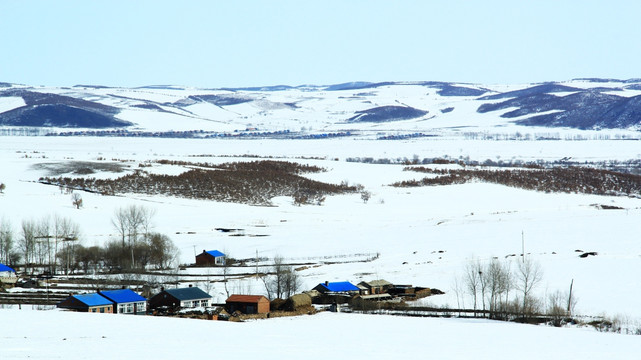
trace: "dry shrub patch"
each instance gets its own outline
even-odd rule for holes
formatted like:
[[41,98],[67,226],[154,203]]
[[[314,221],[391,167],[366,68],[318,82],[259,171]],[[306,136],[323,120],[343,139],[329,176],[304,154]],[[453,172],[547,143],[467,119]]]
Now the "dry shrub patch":
[[541,169],[481,170],[437,170],[424,167],[408,167],[404,170],[440,175],[436,177],[394,183],[393,186],[404,187],[461,184],[473,181],[479,181],[493,183],[530,190],[553,192],[580,193],[602,195],[633,196],[637,197],[641,196],[641,176],[605,170],[581,167]]
[[295,197],[303,195],[310,199],[322,197],[326,195],[355,192],[357,188],[343,184],[339,185],[325,183],[304,178],[300,174],[323,171],[323,168],[288,162],[272,161],[239,162],[216,165],[200,163],[177,162],[162,160],[158,163],[172,165],[191,166],[195,167],[179,175],[161,175],[138,171],[115,179],[75,178],[62,177],[54,178],[40,178],[40,182],[111,195],[126,193],[132,193],[152,195],[167,195],[188,198],[243,203],[255,205],[271,205],[271,198],[279,196],[288,196]]

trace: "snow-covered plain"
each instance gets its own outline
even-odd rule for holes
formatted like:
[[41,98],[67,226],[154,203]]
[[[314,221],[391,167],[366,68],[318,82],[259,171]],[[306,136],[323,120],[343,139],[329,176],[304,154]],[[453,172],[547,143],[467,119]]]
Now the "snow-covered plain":
[[387,359],[401,357],[460,359],[591,359],[630,359],[641,351],[641,344],[637,337],[595,332],[587,329],[564,329],[479,320],[417,318],[327,313],[294,318],[282,318],[245,323],[99,314],[65,313],[58,311],[0,310],[0,319],[7,329],[0,337],[0,353],[3,359],[112,359],[116,357],[126,359],[187,359],[208,356],[241,359],[259,358],[268,360],[298,357],[309,359],[341,358],[348,359]]
[[[427,298],[422,303],[437,306],[473,306],[469,297],[457,299],[454,284],[470,261],[488,262],[495,257],[513,264],[524,241],[526,253],[541,264],[545,275],[535,294],[545,300],[551,292],[567,290],[572,280],[578,301],[576,313],[587,316],[620,316],[636,323],[641,317],[638,301],[641,291],[640,199],[572,194],[547,194],[481,183],[441,187],[397,188],[389,186],[392,182],[423,177],[419,174],[403,171],[403,165],[380,165],[345,162],[348,157],[398,158],[431,157],[469,158],[473,160],[557,160],[568,156],[578,161],[627,160],[641,157],[638,141],[498,141],[431,139],[384,141],[345,139],[321,140],[208,140],[104,138],[0,137],[0,182],[7,186],[0,198],[0,216],[9,219],[18,235],[20,221],[58,215],[71,218],[81,226],[83,245],[101,244],[116,235],[110,220],[117,209],[133,203],[155,209],[154,231],[169,235],[181,250],[180,263],[193,263],[195,253],[216,248],[237,258],[282,256],[286,259],[358,258],[364,254],[381,254],[377,261],[327,265],[300,271],[306,290],[323,281],[359,281],[380,278],[393,282],[441,289],[447,294]],[[342,357],[388,357],[396,355],[491,358],[631,358],[641,347],[637,337],[597,333],[588,329],[561,329],[469,320],[401,318],[331,314],[237,324],[190,320],[77,314],[55,311],[0,310],[0,323],[13,325],[0,339],[0,358],[106,358],[114,355],[101,349],[129,349],[131,357],[164,358],[211,354],[250,357],[277,358],[291,354],[319,358],[335,352]],[[306,175],[324,182],[362,184],[373,196],[366,205],[357,194],[328,197],[323,206],[294,206],[291,198],[275,198],[273,207],[256,206],[145,195],[103,196],[83,192],[84,208],[75,210],[69,197],[54,187],[36,183],[38,177],[51,175],[40,164],[76,161],[115,162],[125,160],[130,167],[123,173],[96,173],[88,176],[115,177],[134,170],[140,162],[159,159],[218,162],[254,160],[251,153],[326,167],[328,172]],[[263,293],[262,283],[252,279],[233,282],[232,292]],[[215,302],[225,302],[223,285],[216,284],[209,290]],[[155,165],[148,170],[159,173],[178,173],[182,168]],[[214,228],[243,228],[245,236],[232,237]],[[579,259],[577,250],[598,252],[597,256]],[[616,205],[624,210],[600,210],[594,204]]]

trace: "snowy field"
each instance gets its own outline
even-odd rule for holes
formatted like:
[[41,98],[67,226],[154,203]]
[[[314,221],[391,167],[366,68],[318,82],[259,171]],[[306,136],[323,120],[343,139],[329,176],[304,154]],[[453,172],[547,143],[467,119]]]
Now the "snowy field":
[[0,337],[0,352],[2,359],[111,359],[115,356],[122,359],[185,359],[209,356],[239,359],[279,359],[297,357],[308,359],[325,359],[329,357],[347,359],[387,359],[400,357],[495,360],[506,359],[631,359],[641,351],[641,343],[637,337],[595,332],[587,329],[565,329],[478,320],[391,317],[387,316],[323,313],[310,317],[282,318],[244,323],[100,314],[85,314],[56,311],[0,310],[0,322],[12,325]]
[[[440,157],[501,160],[552,161],[571,156],[574,161],[594,161],[639,159],[641,152],[638,141],[490,141],[426,139],[408,141],[328,140],[206,140],[95,138],[4,137],[0,139],[0,182],[7,186],[0,198],[0,216],[10,220],[18,237],[21,220],[57,215],[71,218],[80,225],[83,246],[100,245],[116,235],[110,220],[117,209],[134,203],[154,209],[153,230],[168,235],[181,250],[180,263],[193,263],[195,253],[216,248],[237,258],[282,256],[286,259],[315,259],[373,253],[381,254],[377,261],[329,265],[300,271],[306,290],[323,281],[359,281],[381,278],[391,282],[438,288],[447,294],[424,299],[422,305],[473,307],[469,296],[457,300],[454,284],[470,261],[488,262],[495,257],[516,267],[514,254],[520,254],[523,238],[526,252],[543,267],[543,280],[534,292],[545,300],[551,292],[568,290],[572,279],[578,301],[576,313],[587,316],[619,316],[637,324],[641,317],[638,300],[641,295],[640,199],[574,194],[547,194],[482,183],[440,187],[398,188],[388,186],[393,182],[422,178],[421,174],[403,171],[403,165],[379,165],[345,162],[347,157],[398,158],[423,158]],[[0,310],[0,323],[16,325],[0,338],[0,358],[111,358],[114,354],[100,349],[129,349],[132,358],[170,358],[210,354],[247,357],[278,358],[293,354],[317,359],[338,350],[341,357],[363,358],[369,354],[379,358],[406,355],[453,358],[601,358],[626,359],[641,350],[637,337],[597,333],[589,329],[561,329],[472,320],[426,319],[330,314],[238,324],[189,320],[87,315],[50,311]],[[328,172],[305,175],[324,182],[362,184],[373,196],[365,205],[358,194],[329,196],[323,205],[294,206],[291,198],[276,198],[272,207],[129,194],[111,197],[82,192],[84,208],[75,210],[68,195],[61,194],[57,188],[36,183],[38,177],[50,175],[37,164],[76,161],[110,162],[115,159],[129,161],[129,173],[142,161],[161,159],[207,162],[250,161],[255,159],[233,157],[254,154],[321,166]],[[265,293],[261,281],[241,280],[232,285],[232,292]],[[178,174],[182,168],[154,165],[149,172]],[[215,302],[224,302],[225,292],[220,284],[209,290]],[[246,236],[232,237],[214,228],[241,228]],[[598,252],[597,256],[579,259],[577,250]],[[118,177],[125,173],[95,173],[90,177]],[[601,210],[596,205],[614,205],[623,210]]]

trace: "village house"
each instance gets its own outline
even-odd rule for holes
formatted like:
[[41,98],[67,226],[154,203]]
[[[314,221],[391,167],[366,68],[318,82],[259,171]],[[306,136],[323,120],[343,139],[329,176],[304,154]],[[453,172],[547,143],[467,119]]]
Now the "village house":
[[226,255],[218,250],[213,250],[207,251],[203,250],[203,252],[195,256],[196,265],[201,266],[221,266],[225,265],[225,259]]
[[365,281],[361,282],[357,285],[360,288],[366,290],[361,294],[382,294],[386,292],[393,287],[393,284],[385,280],[380,279],[366,282]]
[[339,294],[352,295],[360,293],[360,289],[356,286],[348,282],[326,282],[318,284],[313,290],[315,290],[322,294],[326,295],[333,294]]
[[74,310],[80,312],[107,313],[113,313],[113,305],[112,301],[96,293],[89,293],[91,294],[76,295],[72,295],[56,305],[59,308]]
[[197,287],[192,287],[191,284],[188,288],[168,289],[161,288],[161,292],[149,299],[148,307],[151,309],[155,309],[163,307],[174,310],[181,308],[211,307],[212,296]]
[[17,282],[18,278],[17,278],[15,270],[3,264],[0,264],[0,283],[13,284]]
[[132,289],[122,289],[118,290],[99,291],[98,294],[110,300],[114,305],[114,313],[123,314],[144,314],[147,309],[147,299],[131,290]]
[[228,312],[232,313],[236,311],[239,311],[244,314],[258,314],[269,313],[270,309],[270,303],[268,299],[264,296],[258,295],[231,295],[226,301],[226,307]]

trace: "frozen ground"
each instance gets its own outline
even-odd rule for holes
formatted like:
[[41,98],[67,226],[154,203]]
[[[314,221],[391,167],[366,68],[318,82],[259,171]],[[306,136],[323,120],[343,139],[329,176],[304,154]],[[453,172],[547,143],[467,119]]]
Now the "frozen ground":
[[137,359],[184,359],[211,356],[242,359],[279,359],[295,357],[310,359],[325,359],[329,357],[357,359],[386,359],[400,357],[495,360],[506,359],[630,359],[641,350],[641,344],[637,337],[595,332],[587,329],[564,329],[479,320],[392,317],[388,316],[323,313],[310,317],[282,318],[243,323],[101,314],[84,314],[56,311],[0,310],[0,322],[11,325],[0,336],[2,359],[111,359],[115,357]]
[[[247,141],[102,138],[1,137],[0,142],[0,181],[8,186],[0,198],[0,215],[10,219],[17,235],[21,220],[57,215],[71,218],[81,226],[83,245],[101,244],[115,234],[110,221],[116,209],[134,203],[155,209],[154,231],[169,235],[181,250],[181,263],[193,263],[195,251],[218,249],[237,258],[283,255],[288,260],[371,253],[381,253],[374,262],[329,265],[300,271],[306,289],[324,281],[358,281],[382,278],[392,282],[439,288],[447,293],[426,299],[427,304],[458,306],[453,284],[469,261],[498,259],[514,262],[505,256],[520,253],[523,233],[526,251],[543,267],[544,279],[535,292],[542,298],[555,291],[568,289],[572,279],[578,300],[577,313],[588,316],[619,315],[636,321],[641,318],[638,302],[641,291],[640,199],[572,194],[546,194],[482,183],[442,187],[396,188],[387,185],[422,175],[403,171],[403,165],[376,165],[345,162],[348,157],[392,158],[437,157],[484,159],[558,160],[565,157],[588,161],[639,159],[641,151],[637,141],[488,141],[454,140],[372,141],[351,139],[312,141],[251,140]],[[53,312],[38,313],[0,310],[0,322],[17,326],[1,338],[0,349],[11,348],[10,357],[52,358],[52,354],[73,358],[113,356],[96,348],[128,348],[145,358],[186,354],[209,354],[212,346],[218,354],[276,357],[293,354],[316,358],[339,350],[340,357],[372,353],[381,358],[400,354],[425,354],[456,358],[522,358],[547,356],[555,358],[628,358],[639,350],[637,337],[600,334],[588,329],[557,329],[479,321],[396,318],[325,314],[319,316],[233,324],[188,320],[129,318]],[[357,194],[328,197],[323,206],[293,206],[291,198],[274,198],[274,208],[205,201],[135,195],[111,197],[82,192],[85,208],[75,210],[68,195],[34,181],[48,173],[35,164],[60,162],[130,160],[131,170],[141,161],[159,159],[220,162],[254,159],[229,157],[251,153],[319,165],[329,171],[308,176],[326,182],[362,184],[374,195],[366,205]],[[232,292],[263,293],[261,282],[245,280],[232,284]],[[244,229],[245,237],[232,237],[214,230],[219,227]],[[223,287],[214,286],[210,291],[216,302],[224,302]],[[151,167],[154,172],[177,173],[181,168]],[[576,250],[598,252],[596,257],[579,258]],[[616,205],[624,210],[599,210],[594,204]],[[60,331],[51,329],[58,322],[74,323]],[[89,176],[114,177],[123,173],[100,173]],[[463,305],[472,307],[468,296]],[[136,331],[149,334],[139,338]]]

